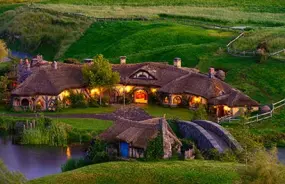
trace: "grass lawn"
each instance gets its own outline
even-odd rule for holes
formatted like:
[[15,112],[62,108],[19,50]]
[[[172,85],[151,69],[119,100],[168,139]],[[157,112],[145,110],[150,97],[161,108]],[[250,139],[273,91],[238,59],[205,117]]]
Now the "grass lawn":
[[90,131],[101,132],[105,130],[110,127],[113,123],[112,121],[101,120],[97,119],[80,119],[74,118],[70,119],[66,118],[62,119],[61,117],[61,119],[57,119],[54,121],[65,123],[70,125],[74,128],[81,130],[86,130]]
[[183,120],[191,120],[193,116],[193,111],[189,110],[185,108],[173,108],[160,106],[154,105],[148,105],[144,106],[145,105],[141,106],[146,112],[153,116],[158,117],[163,117],[165,113],[167,119],[171,119],[176,118]]
[[107,106],[109,107],[100,107],[92,108],[94,107],[84,108],[69,108],[65,109],[60,112],[48,112],[51,114],[95,114],[110,113],[116,110],[116,108],[112,106]]
[[50,176],[30,181],[31,184],[51,184],[56,183],[67,184],[71,183],[76,184],[94,183],[99,184],[113,183],[120,184],[129,184],[133,183],[142,184],[146,183],[151,184],[163,183],[166,184],[181,183],[179,184],[188,183],[202,183],[204,184],[209,183],[213,184],[217,183],[230,184],[240,181],[240,177],[236,170],[238,165],[231,163],[227,163],[208,161],[192,160],[194,161],[173,161],[151,162],[112,162],[100,164],[97,164],[85,167],[72,171],[60,174]]

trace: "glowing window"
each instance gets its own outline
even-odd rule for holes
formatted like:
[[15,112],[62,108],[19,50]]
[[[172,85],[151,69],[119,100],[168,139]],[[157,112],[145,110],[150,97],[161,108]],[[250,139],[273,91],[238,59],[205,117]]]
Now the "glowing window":
[[173,99],[173,103],[174,105],[178,105],[182,103],[182,101],[181,97],[177,96],[176,95]]

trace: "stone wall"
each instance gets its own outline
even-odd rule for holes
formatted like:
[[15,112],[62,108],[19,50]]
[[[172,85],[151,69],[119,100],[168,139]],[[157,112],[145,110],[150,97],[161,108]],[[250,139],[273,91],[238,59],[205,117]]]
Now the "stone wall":
[[202,127],[206,130],[208,130],[214,133],[219,136],[222,140],[226,142],[231,149],[238,150],[242,150],[242,148],[238,142],[236,140],[228,131],[218,124],[210,121],[202,120],[195,120],[193,122]]
[[217,149],[220,153],[221,152],[223,151],[221,147],[220,147],[215,139],[203,128],[197,124],[192,122],[184,121],[179,121],[178,124],[179,130],[183,137],[185,138],[189,138],[193,139],[196,143],[198,148],[201,150]]

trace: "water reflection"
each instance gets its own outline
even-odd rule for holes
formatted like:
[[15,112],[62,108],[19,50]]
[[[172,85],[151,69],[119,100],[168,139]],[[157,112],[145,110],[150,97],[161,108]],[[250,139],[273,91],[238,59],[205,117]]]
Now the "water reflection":
[[28,179],[31,179],[61,172],[61,165],[65,163],[67,159],[72,158],[78,158],[84,155],[84,151],[85,149],[81,146],[70,146],[66,148],[53,147],[39,146],[28,146],[16,145],[12,144],[11,137],[7,137],[3,138],[0,137],[0,159],[2,159],[9,169],[13,171],[19,171],[23,173]]

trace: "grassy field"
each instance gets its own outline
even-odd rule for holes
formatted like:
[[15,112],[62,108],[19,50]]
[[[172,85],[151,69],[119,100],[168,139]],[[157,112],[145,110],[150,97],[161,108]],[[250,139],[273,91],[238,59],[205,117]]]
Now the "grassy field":
[[256,49],[257,45],[256,43],[260,43],[265,41],[267,44],[270,52],[275,52],[285,48],[285,27],[280,27],[282,28],[264,28],[257,30],[247,32],[244,37],[242,37],[239,39],[232,45],[234,49],[243,50],[252,50]]
[[97,164],[89,166],[73,171],[51,176],[46,177],[31,181],[28,183],[35,184],[43,184],[47,183],[51,184],[56,183],[66,184],[68,183],[79,184],[92,183],[101,184],[111,183],[122,184],[129,184],[133,183],[142,184],[148,183],[151,184],[162,183],[166,184],[181,183],[201,183],[205,184],[208,183],[214,184],[216,183],[231,184],[235,182],[240,181],[240,177],[236,170],[237,165],[230,163],[225,163],[206,161],[192,160],[194,161],[171,161],[143,163],[144,162],[112,162],[101,164]]
[[158,18],[162,14],[171,15],[178,19],[184,18],[185,19],[196,20],[200,20],[208,22],[213,22],[225,24],[246,24],[270,26],[280,26],[285,25],[285,21],[284,19],[285,15],[284,11],[279,13],[275,12],[246,11],[245,11],[240,8],[232,7],[221,7],[197,6],[193,5],[179,6],[118,6],[114,5],[110,6],[103,5],[97,6],[84,5],[62,4],[37,4],[33,7],[39,8],[43,10],[47,10],[64,13],[78,13],[92,17],[101,18],[116,18],[137,17]]
[[56,119],[56,121],[60,122],[65,123],[72,126],[74,128],[81,130],[86,130],[90,131],[101,132],[105,130],[110,127],[113,123],[110,121],[94,119],[78,119],[72,118],[74,119],[63,118],[65,119]]
[[202,28],[173,23],[159,22],[154,23],[150,22],[106,22],[104,23],[94,23],[77,42],[72,45],[65,54],[65,58],[70,57],[80,58],[81,59],[94,56],[100,53],[115,63],[119,63],[119,56],[126,55],[128,62],[155,61],[165,61],[172,62],[173,58],[178,56],[182,58],[184,66],[194,67],[198,63],[199,57],[216,51],[219,47],[223,47],[234,35],[234,33],[230,32],[214,30],[208,30]]

